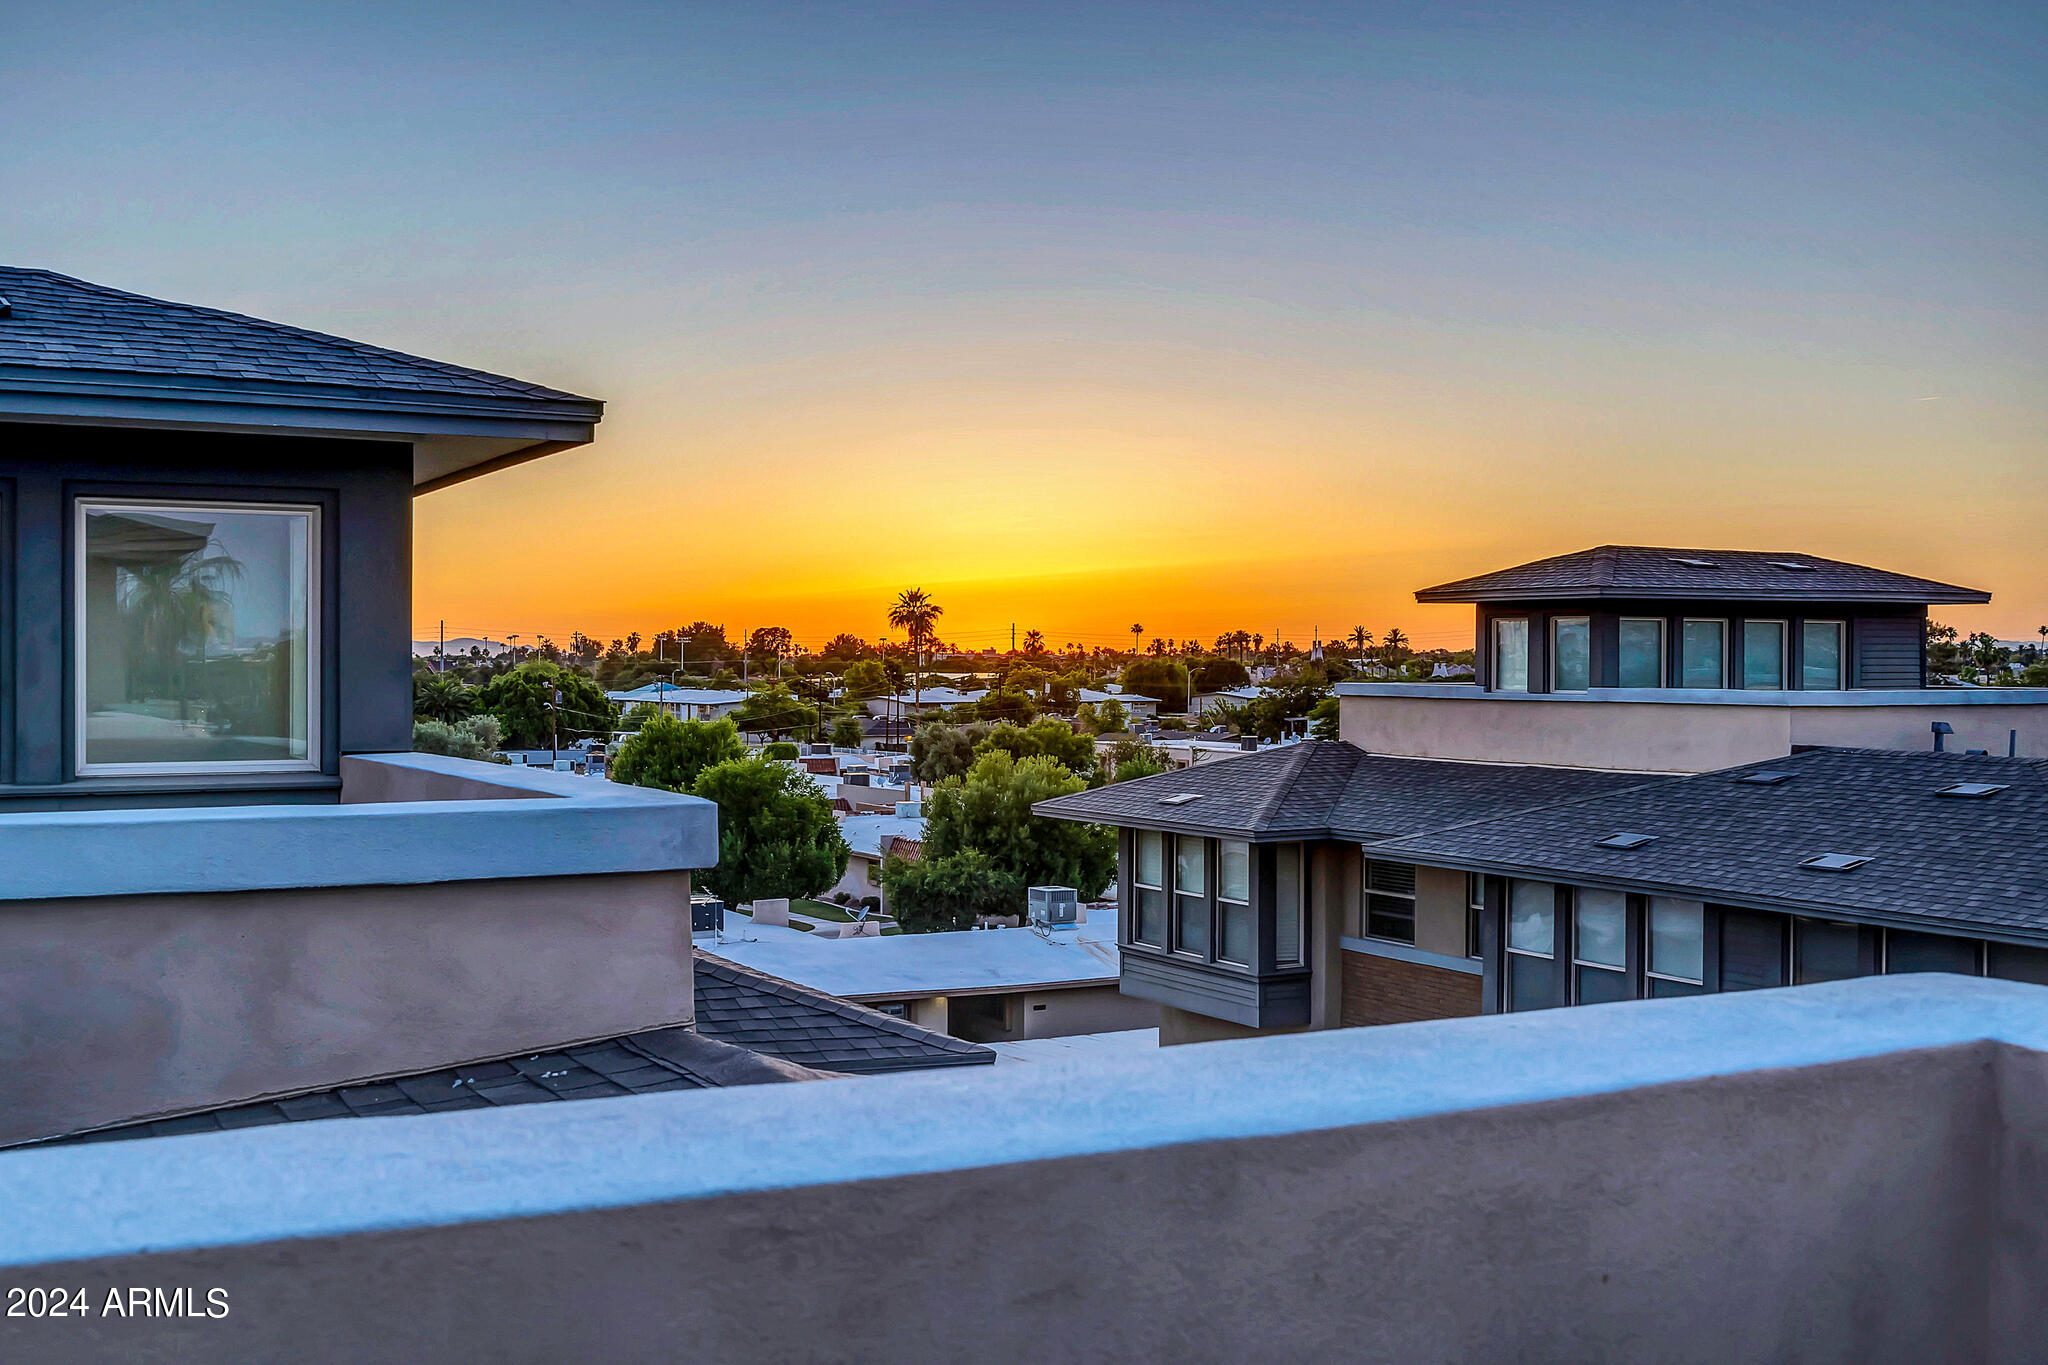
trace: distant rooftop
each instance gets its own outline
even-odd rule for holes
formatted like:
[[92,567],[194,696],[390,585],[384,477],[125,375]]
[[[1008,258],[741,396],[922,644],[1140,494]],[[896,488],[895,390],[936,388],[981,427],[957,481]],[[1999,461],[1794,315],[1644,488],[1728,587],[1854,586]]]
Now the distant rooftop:
[[1084,791],[1038,804],[1039,815],[1122,826],[1251,839],[1378,838],[1462,822],[1659,781],[1641,774],[1490,763],[1470,763],[1373,755],[1342,741],[1308,740],[1295,744]]
[[627,691],[609,691],[605,694],[610,701],[626,705],[642,703],[664,703],[670,705],[723,705],[743,702],[752,694],[744,690],[691,688],[669,683],[654,682]]
[[1418,590],[1417,602],[1434,603],[1596,599],[1601,598],[1666,599],[1726,598],[1747,600],[1860,602],[1917,604],[1989,602],[1989,592],[1802,553],[1607,545],[1531,562]]
[[727,940],[714,948],[719,956],[847,1000],[887,1000],[929,996],[1012,992],[1050,986],[1115,985],[1120,971],[1113,913],[1073,928],[1046,933],[1020,928],[823,940],[799,930],[753,925],[736,916],[728,921]]
[[75,421],[117,419],[197,429],[285,429],[414,441],[416,485],[422,489],[590,440],[602,403],[550,387],[222,310],[161,300],[33,268],[0,265],[0,419]]

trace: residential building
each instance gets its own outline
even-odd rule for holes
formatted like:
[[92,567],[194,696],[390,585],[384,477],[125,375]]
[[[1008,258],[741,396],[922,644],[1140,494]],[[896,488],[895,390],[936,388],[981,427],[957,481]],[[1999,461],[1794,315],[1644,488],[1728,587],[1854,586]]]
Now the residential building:
[[1080,924],[1053,929],[1026,927],[961,932],[824,939],[801,930],[735,920],[714,951],[722,957],[836,997],[900,1015],[922,1026],[980,1043],[1147,1028],[1157,1022],[1153,1005],[1119,994],[1115,909],[1091,907]]
[[607,698],[625,710],[643,704],[657,707],[662,713],[679,720],[706,721],[727,717],[738,711],[751,694],[742,690],[685,688],[661,680],[631,690],[606,692]]
[[963,690],[948,686],[924,687],[920,693],[908,691],[893,695],[868,698],[864,704],[871,717],[899,719],[935,715],[956,707],[973,705],[989,694],[987,689]]
[[693,1016],[686,917],[691,869],[716,861],[715,808],[676,794],[411,752],[411,506],[414,496],[592,440],[603,406],[590,398],[252,318],[138,296],[42,271],[0,268],[0,648],[0,864],[9,870],[0,916],[1,1145],[213,1110],[688,1024]]
[[[839,821],[839,829],[849,848],[848,867],[839,881],[824,894],[828,901],[842,896],[855,903],[873,900],[882,913],[888,913],[888,895],[881,878],[882,864],[892,855],[914,861],[920,852],[926,825],[920,801],[907,800],[897,802],[890,813],[849,813]],[[857,788],[840,787],[839,794],[843,796],[858,792]]]
[[1119,685],[1111,683],[1105,691],[1085,687],[1078,690],[1078,702],[1099,706],[1112,700],[1122,706],[1128,717],[1134,720],[1156,719],[1160,702],[1158,698],[1126,691]]
[[[2000,887],[2048,884],[2048,848],[2030,825],[2034,762],[2004,752],[2048,753],[2048,690],[1925,688],[1922,622],[1929,603],[1984,600],[1981,592],[1805,555],[1608,547],[1424,590],[1425,599],[1475,601],[1486,666],[1478,686],[1339,684],[1341,742],[1314,742],[1059,798],[1039,812],[1119,828],[1123,991],[1160,1002],[1165,1043],[1262,1030],[1390,1023],[1562,1003],[1815,979],[1841,966],[1801,966],[1802,942],[1850,954],[1860,971],[1911,970],[1930,960],[2028,980],[2033,946],[2048,946],[2048,909],[2033,892],[1988,889],[1969,866]],[[1929,840],[1902,834],[1883,860],[1907,894],[1885,909],[1856,900],[1855,886],[1885,880],[1879,826],[1846,823],[1851,812],[1889,807]],[[1583,816],[1603,823],[1578,864],[1533,832]],[[1621,873],[1691,856],[1700,862],[1691,882],[1631,881]],[[1689,934],[1696,958],[1683,977],[1647,966]],[[1548,997],[1534,985],[1545,968],[1562,984]],[[1545,923],[1552,955],[1532,966]],[[1781,836],[1817,845],[1791,858]],[[2013,774],[1972,780],[1972,764]],[[1807,801],[1821,813],[1802,823],[1791,814]],[[1776,790],[1777,806],[1740,797]]]

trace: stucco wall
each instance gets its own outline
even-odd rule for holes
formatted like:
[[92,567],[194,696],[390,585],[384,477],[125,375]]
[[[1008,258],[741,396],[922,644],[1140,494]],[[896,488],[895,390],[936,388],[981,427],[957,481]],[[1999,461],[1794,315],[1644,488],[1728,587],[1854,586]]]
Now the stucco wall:
[[1492,697],[1472,689],[1438,689],[1453,693],[1445,696],[1339,695],[1340,737],[1370,752],[1405,756],[1660,772],[1702,772],[1785,755],[1797,744],[1912,749],[1930,748],[1933,721],[1947,721],[1957,732],[1947,746],[2006,752],[2009,730],[2018,729],[2021,755],[2048,756],[2048,706],[2036,701],[1986,699],[1986,690],[1947,689],[1917,694],[1922,701],[1884,705],[1878,698],[1898,694],[1841,693],[1838,702],[1776,704],[1734,693],[1726,702],[1691,700],[1636,701],[1552,695]]
[[693,1018],[688,871],[407,885],[0,902],[0,1144],[565,1044],[686,1021]]
[[[1793,1020],[1846,1046],[1913,993],[1890,991],[1863,1020],[1835,1012],[1852,994],[1823,988],[1691,1001],[1171,1049],[1105,1068],[787,1087],[355,1124],[169,1139],[131,1153],[137,1181],[186,1192],[238,1156],[267,1184],[335,1145],[412,1143],[434,1153],[342,1159],[344,1180],[374,1169],[422,1182],[455,1160],[516,1190],[516,1216],[434,1217],[302,1236],[248,1235],[137,1252],[70,1259],[53,1283],[224,1286],[235,1311],[218,1321],[0,1322],[0,1346],[9,1360],[370,1359],[392,1354],[440,1360],[836,1359],[1574,1361],[2016,1362],[2039,1358],[2042,1209],[2027,1183],[2041,1172],[2043,1055],[1985,1039],[1784,1065]],[[91,1179],[119,1152],[16,1153],[21,1182]],[[717,1154],[793,1147],[808,1174],[734,1175]],[[1626,1050],[1600,1047],[1614,1028],[1652,1042],[1668,1081],[1630,1081]],[[1504,1103],[1470,1096],[1540,1093],[1519,1078],[1573,1056],[1575,1093]],[[873,1257],[875,1245],[917,1246],[912,1257]],[[816,1161],[828,1132],[842,1139],[835,1161]],[[137,1197],[117,1179],[105,1199]]]

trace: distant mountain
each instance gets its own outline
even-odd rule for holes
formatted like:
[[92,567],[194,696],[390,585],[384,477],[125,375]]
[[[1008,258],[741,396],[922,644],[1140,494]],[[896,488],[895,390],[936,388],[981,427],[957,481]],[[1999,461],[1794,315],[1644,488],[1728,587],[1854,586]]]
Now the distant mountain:
[[[473,637],[453,637],[446,642],[447,653],[450,658],[467,657],[472,647],[482,648],[487,655],[504,654],[510,646],[504,641],[489,642]],[[414,640],[413,645],[414,656],[430,658],[434,655],[438,642],[433,640]]]

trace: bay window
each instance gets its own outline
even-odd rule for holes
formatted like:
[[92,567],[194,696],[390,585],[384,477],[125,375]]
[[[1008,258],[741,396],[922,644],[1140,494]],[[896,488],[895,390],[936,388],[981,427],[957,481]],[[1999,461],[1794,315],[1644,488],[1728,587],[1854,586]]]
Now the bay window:
[[1174,899],[1175,905],[1174,947],[1177,951],[1203,957],[1208,955],[1210,942],[1209,905],[1207,894],[1207,841],[1198,837],[1180,836],[1175,839]]
[[1492,688],[1497,691],[1526,692],[1530,689],[1530,655],[1529,620],[1521,618],[1495,619],[1493,626]]
[[1508,1009],[1517,1011],[1547,1008],[1562,1003],[1557,999],[1554,964],[1556,933],[1556,890],[1552,883],[1516,879],[1510,884],[1506,954]]
[[1618,686],[1625,688],[1658,688],[1664,685],[1665,665],[1664,620],[1656,618],[1623,618],[1619,623],[1618,656]]
[[1801,679],[1804,690],[1840,690],[1844,687],[1843,644],[1844,623],[1839,621],[1808,620],[1801,624]]
[[1726,621],[1689,619],[1682,622],[1680,638],[1680,687],[1718,690],[1726,685]]
[[1137,910],[1134,938],[1139,942],[1162,948],[1166,947],[1165,836],[1157,831],[1136,831],[1135,836],[1136,857],[1133,877]]
[[1251,964],[1255,932],[1250,890],[1250,845],[1241,841],[1223,840],[1219,842],[1219,871],[1217,892],[1220,938],[1217,955],[1220,959],[1246,966]]
[[1591,682],[1590,659],[1590,620],[1582,617],[1556,617],[1552,623],[1552,691],[1575,692],[1588,690]]
[[1777,690],[1785,687],[1784,667],[1785,661],[1786,623],[1782,621],[1748,621],[1743,624],[1742,643],[1742,687],[1751,690]]
[[81,775],[198,772],[310,771],[319,769],[319,508],[295,505],[80,499],[74,526],[76,769]]
[[1574,1002],[1588,1004],[1622,1000],[1632,997],[1627,974],[1627,906],[1624,892],[1592,888],[1579,888],[1575,894],[1574,929]]

